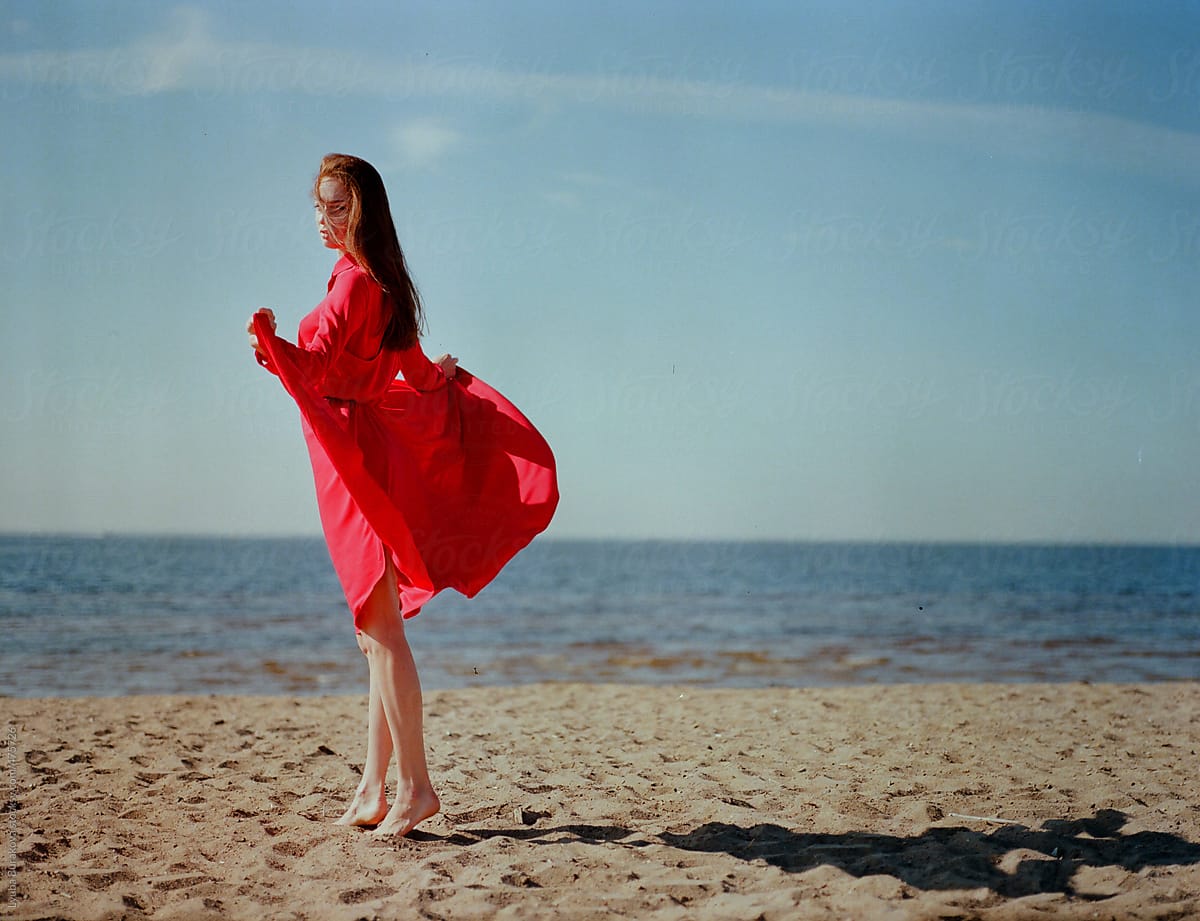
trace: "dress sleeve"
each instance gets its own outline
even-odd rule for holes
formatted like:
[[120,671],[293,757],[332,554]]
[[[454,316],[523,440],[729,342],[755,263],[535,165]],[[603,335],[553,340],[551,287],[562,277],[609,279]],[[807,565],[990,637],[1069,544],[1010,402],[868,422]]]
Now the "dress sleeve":
[[[357,333],[374,318],[377,324],[379,319],[379,292],[368,277],[358,272],[344,272],[337,276],[329,293],[313,313],[318,326],[305,345],[299,346],[277,336],[273,336],[275,347],[287,353],[293,362],[313,385],[319,387]],[[260,353],[257,357],[259,363],[273,373],[277,373],[267,358]]]
[[418,391],[433,391],[445,385],[446,377],[440,366],[433,363],[424,353],[419,341],[410,347],[399,352],[400,369],[405,381]]

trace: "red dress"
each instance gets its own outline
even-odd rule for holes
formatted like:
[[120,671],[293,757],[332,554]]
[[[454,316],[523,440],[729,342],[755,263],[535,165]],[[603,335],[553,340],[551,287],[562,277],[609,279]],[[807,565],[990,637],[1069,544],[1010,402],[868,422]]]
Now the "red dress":
[[356,623],[371,592],[385,572],[385,552],[391,553],[404,617],[412,617],[436,593],[449,586],[471,598],[493,579],[502,567],[550,523],[558,498],[555,464],[550,447],[525,417],[499,393],[460,367],[451,381],[424,354],[419,344],[398,352],[380,347],[386,319],[381,288],[349,257],[344,255],[334,267],[326,298],[301,322],[297,347],[274,334],[263,316],[253,320],[263,365],[276,374],[299,407],[313,469],[320,517],[330,554]]

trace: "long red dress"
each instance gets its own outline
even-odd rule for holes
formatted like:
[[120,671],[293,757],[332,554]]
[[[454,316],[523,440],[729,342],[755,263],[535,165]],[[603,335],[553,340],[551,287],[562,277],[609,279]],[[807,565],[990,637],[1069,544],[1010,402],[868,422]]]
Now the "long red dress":
[[330,555],[357,625],[367,598],[385,572],[385,551],[392,555],[404,617],[413,617],[432,596],[448,586],[471,598],[496,576],[503,566],[549,524],[558,501],[555,461],[548,444],[519,410],[483,381],[459,367],[452,381],[425,356],[418,343],[400,352],[380,348],[386,319],[381,288],[349,256],[342,256],[333,269],[326,298],[300,323],[298,346],[276,336],[262,315],[253,320],[263,366],[277,375],[299,407],[313,470],[320,516]]

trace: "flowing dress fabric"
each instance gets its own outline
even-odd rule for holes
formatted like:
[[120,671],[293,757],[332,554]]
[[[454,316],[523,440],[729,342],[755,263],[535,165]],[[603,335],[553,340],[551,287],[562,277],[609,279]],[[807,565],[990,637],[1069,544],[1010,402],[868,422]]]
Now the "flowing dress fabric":
[[399,351],[380,348],[386,319],[381,289],[347,256],[335,265],[327,296],[301,323],[297,346],[275,335],[263,316],[255,315],[254,328],[262,354],[258,362],[277,375],[299,408],[313,470],[319,512],[330,555],[357,625],[368,596],[386,572],[386,552],[393,561],[403,616],[413,617],[435,593],[450,587],[471,598],[493,579],[505,564],[549,524],[558,501],[555,461],[548,444],[519,410],[486,383],[460,367],[451,381],[415,346]]

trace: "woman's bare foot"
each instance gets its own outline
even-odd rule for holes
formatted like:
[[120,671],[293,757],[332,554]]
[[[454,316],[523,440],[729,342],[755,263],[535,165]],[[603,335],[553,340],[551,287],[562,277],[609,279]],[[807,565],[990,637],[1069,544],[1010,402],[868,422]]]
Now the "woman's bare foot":
[[405,799],[398,794],[394,804],[371,834],[379,837],[402,836],[407,835],[421,822],[437,813],[440,809],[440,801],[432,788],[427,788]]
[[359,826],[370,826],[379,824],[388,813],[388,806],[384,789],[379,789],[376,793],[371,793],[359,788],[346,812],[333,824]]

